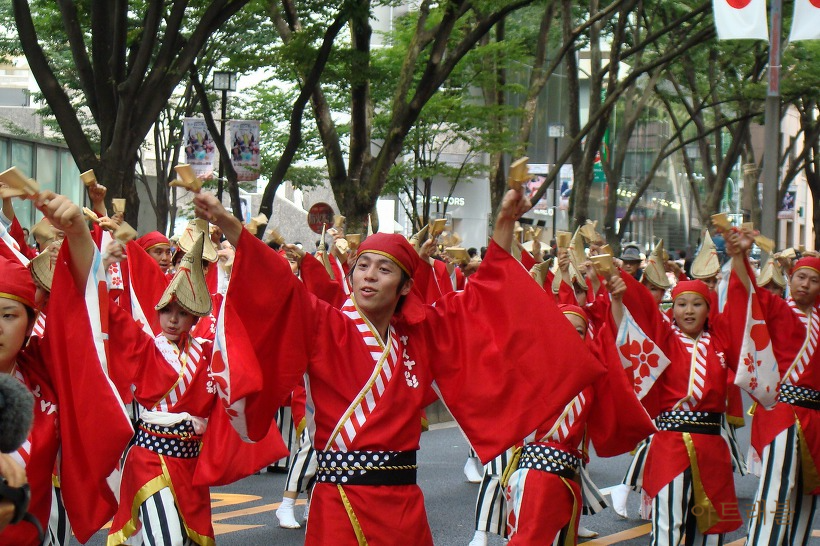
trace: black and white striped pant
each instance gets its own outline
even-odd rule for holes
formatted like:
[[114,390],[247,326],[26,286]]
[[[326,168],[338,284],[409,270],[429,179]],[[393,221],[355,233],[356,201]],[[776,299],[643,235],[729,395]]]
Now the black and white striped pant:
[[316,473],[318,464],[315,451],[312,446],[307,429],[305,428],[300,435],[291,452],[291,464],[288,473],[285,487],[285,491],[290,492],[304,493],[312,486]]
[[581,484],[581,490],[583,503],[582,510],[582,515],[593,515],[605,509],[608,505],[605,500],[603,495],[591,478],[585,464],[582,464],[579,469],[579,473]]
[[737,427],[727,422],[726,414],[723,414],[721,420],[721,434],[726,441],[729,448],[732,463],[733,471],[744,477],[748,472],[744,456],[739,444],[736,433]]
[[510,448],[484,466],[484,473],[477,497],[475,513],[475,530],[488,532],[504,537],[506,536],[506,510],[503,490],[500,484],[500,478],[512,458],[513,450]]
[[800,448],[798,438],[797,425],[793,425],[776,436],[772,442],[764,448],[761,457],[762,470],[753,508],[754,517],[750,517],[747,542],[749,546],[765,545],[770,546],[786,545],[790,546],[807,545],[811,534],[811,526],[816,506],[816,496],[805,494],[803,487]]
[[125,543],[131,546],[193,546],[197,544],[187,536],[184,523],[175,503],[173,495],[170,488],[165,487],[147,499],[139,508],[139,520],[142,528]]
[[635,491],[640,493],[642,489],[643,478],[646,458],[651,439],[651,436],[644,440],[636,446],[634,455],[626,472],[622,483],[629,486]]
[[280,433],[289,451],[287,456],[275,462],[268,466],[268,471],[286,472],[291,464],[291,454],[299,439],[296,436],[295,423],[294,425],[290,406],[281,406],[277,411],[275,418]]
[[722,546],[724,542],[724,534],[714,534],[704,535],[698,530],[696,518],[692,511],[694,504],[694,495],[691,468],[687,468],[684,472],[680,474],[660,491],[653,501],[652,529],[651,546],[678,546],[685,532],[686,537],[685,546]]
[[60,487],[52,487],[52,500],[50,517],[46,531],[46,539],[45,546],[67,546],[71,535],[71,528],[63,502]]

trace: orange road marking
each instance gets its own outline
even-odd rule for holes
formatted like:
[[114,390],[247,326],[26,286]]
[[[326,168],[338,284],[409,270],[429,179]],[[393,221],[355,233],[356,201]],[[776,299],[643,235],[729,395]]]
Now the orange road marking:
[[253,502],[262,499],[262,496],[239,494],[217,493],[213,493],[211,496],[211,507],[212,509],[239,504]]
[[645,524],[627,530],[588,541],[583,542],[583,546],[605,546],[636,538],[642,536],[649,534],[651,531],[651,524]]
[[[262,513],[276,510],[280,506],[281,502],[274,503],[256,506],[249,508],[216,514],[213,514],[212,521],[216,522],[221,520]],[[306,504],[306,500],[300,499],[295,502],[296,506]]]
[[260,527],[264,527],[264,525],[245,525],[223,524],[213,524],[215,537],[216,536]]

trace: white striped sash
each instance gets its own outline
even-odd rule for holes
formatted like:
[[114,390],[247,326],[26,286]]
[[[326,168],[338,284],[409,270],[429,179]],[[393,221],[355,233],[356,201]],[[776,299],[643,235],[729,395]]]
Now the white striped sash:
[[202,354],[202,347],[195,338],[188,336],[187,348],[182,354],[176,345],[160,334],[155,339],[155,343],[168,364],[179,374],[178,379],[172,387],[152,409],[161,411],[170,412],[187,391],[196,373]]
[[389,382],[392,378],[398,361],[398,355],[402,353],[399,339],[391,325],[389,332],[389,345],[385,346],[379,334],[357,308],[352,295],[346,301],[341,310],[344,315],[353,321],[369,350],[375,365],[373,372],[367,382],[343,415],[324,449],[329,450],[346,451],[350,449],[357,435],[380,400]]
[[45,313],[39,312],[32,329],[31,337],[37,337],[42,338],[45,331],[46,317]]
[[788,303],[793,312],[798,316],[807,329],[807,334],[802,347],[791,366],[784,376],[784,383],[796,384],[807,367],[813,356],[818,344],[818,338],[820,338],[820,322],[816,318],[814,310],[808,315],[803,312],[797,305],[792,298],[789,298]]
[[573,400],[566,405],[561,415],[556,421],[552,428],[543,438],[540,442],[552,442],[561,443],[568,437],[573,426],[580,416],[584,408],[587,404],[587,400],[582,391]]
[[706,357],[711,338],[709,332],[702,332],[697,339],[693,339],[683,333],[675,325],[675,331],[688,352],[691,356],[689,384],[687,396],[674,405],[673,409],[678,410],[690,411],[694,409],[702,399],[705,387],[706,375],[707,370],[706,365]]

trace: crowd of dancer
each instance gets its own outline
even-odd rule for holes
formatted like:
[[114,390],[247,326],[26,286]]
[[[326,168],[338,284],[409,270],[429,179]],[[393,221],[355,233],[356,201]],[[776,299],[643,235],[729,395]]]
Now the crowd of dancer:
[[[752,471],[762,476],[755,500],[758,513],[748,518],[748,544],[808,544],[820,484],[817,412],[820,404],[817,298],[820,293],[820,256],[810,252],[773,254],[757,272],[748,259],[756,235],[750,227],[719,227],[728,257],[723,264],[707,232],[688,275],[667,256],[661,240],[646,258],[637,246],[626,245],[617,259],[591,223],[557,237],[554,255],[544,256],[537,235],[525,246],[516,222],[529,205],[520,190],[507,191],[483,260],[471,259],[462,248],[443,248],[433,226],[408,238],[392,234],[345,235],[342,221],[330,233],[329,249],[310,255],[272,230],[258,238],[207,192],[193,195],[196,217],[173,242],[157,231],[136,238],[123,220],[124,204],[117,199],[109,215],[102,184],[89,185],[90,210],[46,190],[29,195],[44,218],[30,232],[38,244],[29,248],[10,199],[4,199],[0,225],[0,371],[16,377],[36,397],[34,423],[26,441],[13,453],[1,456],[4,474],[23,468],[31,489],[30,513],[42,524],[42,532],[28,521],[10,524],[0,534],[0,545],[66,545],[72,537],[83,543],[112,519],[107,544],[214,545],[209,488],[238,480],[287,458],[289,472],[277,519],[282,528],[300,528],[293,506],[300,493],[309,495],[305,544],[433,545],[416,473],[420,435],[426,427],[425,408],[440,398],[484,465],[471,546],[485,545],[493,532],[515,545],[577,544],[581,516],[607,507],[587,472],[591,448],[601,457],[634,453],[623,487],[612,492],[613,507],[622,515],[630,488],[642,494],[642,514],[652,521],[652,545],[721,545],[725,534],[742,526],[732,473]],[[749,409],[752,447],[743,455],[734,434]],[[755,405],[745,409],[739,390],[746,391]]]

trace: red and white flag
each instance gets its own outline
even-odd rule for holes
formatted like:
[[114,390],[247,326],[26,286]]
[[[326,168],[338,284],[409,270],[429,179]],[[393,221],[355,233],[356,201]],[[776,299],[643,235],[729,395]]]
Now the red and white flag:
[[820,39],[820,0],[795,0],[794,14],[789,41],[792,42],[800,40],[815,40]]
[[768,40],[768,27],[765,0],[714,0],[713,4],[715,23],[719,40],[736,39],[753,39]]
[[749,294],[743,339],[741,344],[740,357],[734,382],[737,386],[748,392],[759,403],[766,409],[773,407],[777,400],[777,387],[780,380],[780,373],[774,353],[770,333],[756,292],[753,288]]

